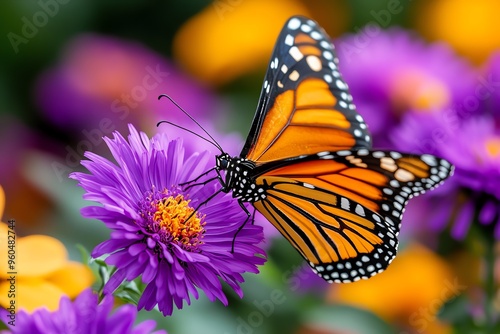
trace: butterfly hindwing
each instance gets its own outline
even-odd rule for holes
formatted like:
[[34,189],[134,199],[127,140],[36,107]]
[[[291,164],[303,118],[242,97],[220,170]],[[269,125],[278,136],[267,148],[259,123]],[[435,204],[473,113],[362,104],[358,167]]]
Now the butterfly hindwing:
[[[390,231],[383,220],[375,221],[370,221],[356,213],[363,209],[363,213],[377,215],[373,212],[357,203],[339,195],[324,190],[314,189],[306,191],[310,197],[306,198],[301,196],[304,192],[304,184],[273,177],[265,179],[273,189],[268,191],[267,199],[254,203],[255,208],[265,216],[290,242],[308,262],[315,272],[329,282],[351,282],[370,277],[384,270],[395,256],[398,242],[395,234]],[[358,208],[353,212],[349,211],[350,206]],[[309,201],[311,197],[317,199],[313,202]],[[323,202],[320,198],[327,200]]]
[[260,174],[256,180],[256,185],[264,188],[266,197],[254,205],[290,242],[322,277],[329,281],[348,282],[369,277],[384,270],[396,254],[400,224],[406,203],[411,198],[435,187],[451,174],[452,166],[445,160],[429,155],[416,156],[390,151],[372,151],[362,149],[357,151],[322,152],[300,158],[290,159],[289,164],[257,167],[255,172]]
[[286,23],[278,38],[265,78],[256,114],[248,138],[240,156],[259,163],[267,162],[294,156],[326,151],[370,147],[371,139],[362,117],[357,113],[347,86],[338,69],[338,59],[328,36],[316,22],[301,16],[294,16]]

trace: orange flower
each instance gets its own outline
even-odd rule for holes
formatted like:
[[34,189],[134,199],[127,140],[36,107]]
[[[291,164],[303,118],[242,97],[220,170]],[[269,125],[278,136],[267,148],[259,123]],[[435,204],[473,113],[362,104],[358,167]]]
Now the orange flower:
[[238,0],[214,0],[211,4],[184,24],[177,33],[174,40],[173,51],[175,59],[199,80],[215,85],[225,84],[242,75],[265,69],[279,33],[287,19],[294,15],[303,15],[316,19],[333,37],[346,29],[347,24],[350,19],[349,8],[346,1],[334,1],[323,0],[311,2],[296,0],[277,0],[273,1],[257,0],[248,1]]
[[[64,245],[58,240],[49,236],[39,235],[32,235],[24,237],[15,236],[15,246],[9,249],[15,251],[15,258],[11,268],[7,261],[9,253],[8,241],[12,241],[13,232],[6,223],[0,222],[0,306],[7,307],[13,298],[16,302],[16,307],[31,312],[40,307],[45,307],[52,311],[57,309],[61,296],[66,295],[71,298],[75,297],[82,291],[93,283],[94,279],[92,272],[88,267],[80,263],[69,261],[67,251]],[[5,195],[2,187],[0,187],[0,217],[2,216],[5,205]],[[7,273],[10,272],[17,272],[13,275]]]
[[278,34],[286,20],[291,16],[297,14],[308,14],[307,9],[297,0],[283,0],[269,1],[263,0],[241,1],[215,0],[214,2],[184,24],[178,32],[174,41],[174,57],[190,72],[203,81],[218,84],[223,84],[245,73],[264,67],[269,58]]
[[173,47],[174,57],[191,73],[202,81],[217,85],[225,84],[241,75],[264,69],[269,59],[280,30],[289,17],[300,14],[317,17],[321,25],[325,22],[324,27],[331,33],[337,33],[344,28],[348,20],[346,13],[347,7],[344,2],[329,2],[323,1],[311,3],[302,2],[298,0],[277,0],[273,1],[257,0],[248,1],[232,0],[217,0],[184,24],[177,33]]
[[443,40],[449,43],[460,53],[468,57],[477,63],[483,62],[489,55],[493,51],[500,48],[500,34],[496,33],[500,30],[500,22],[497,15],[500,11],[500,2],[496,0],[481,0],[477,1],[461,0],[440,0],[438,1],[427,1],[422,3],[420,10],[416,16],[416,25],[427,37],[433,40]]
[[437,313],[444,303],[462,293],[465,288],[452,273],[451,269],[445,261],[429,250],[419,244],[411,244],[402,251],[384,273],[367,280],[351,284],[337,285],[330,290],[329,300],[354,306],[369,310],[389,322],[398,322],[401,326],[411,328],[419,332],[432,333],[447,333],[451,331],[448,325],[439,322],[436,318]]

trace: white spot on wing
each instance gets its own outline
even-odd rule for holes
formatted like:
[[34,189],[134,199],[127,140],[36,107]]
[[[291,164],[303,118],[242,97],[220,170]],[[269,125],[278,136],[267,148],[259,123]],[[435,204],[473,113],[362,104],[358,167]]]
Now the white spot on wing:
[[[399,181],[402,182],[408,182],[414,180],[415,178],[414,174],[404,169],[400,168],[394,173],[395,178]],[[432,178],[434,175],[431,176],[431,177]]]
[[347,89],[347,85],[341,80],[337,80],[336,83],[336,84],[338,88],[343,90]]
[[296,46],[294,46],[290,48],[289,53],[294,59],[294,60],[298,62],[299,61],[303,58],[303,54],[300,51]]
[[425,154],[421,156],[421,160],[428,164],[430,166],[436,166],[437,162],[435,157],[431,155],[427,154]]
[[333,56],[331,52],[327,51],[326,51],[322,53],[324,54],[323,55],[325,59],[329,60],[333,59]]
[[306,57],[306,61],[309,66],[313,71],[318,72],[322,69],[322,65],[321,61],[318,57],[313,55],[310,55]]
[[311,31],[312,29],[312,27],[308,25],[304,24],[301,27],[301,29],[302,31],[307,33]]
[[293,81],[297,81],[300,76],[299,72],[295,70],[291,73],[290,72],[289,79]]
[[[321,39],[322,37],[320,33],[316,31],[312,31],[314,32],[311,32],[310,36],[314,39],[317,40]],[[322,43],[321,45],[324,47],[325,47]]]
[[365,216],[365,212],[362,206],[358,204],[356,207],[355,212],[359,215],[364,217]]
[[296,30],[301,24],[300,20],[298,18],[294,18],[290,20],[287,27],[292,30]]
[[342,209],[350,211],[350,205],[348,199],[347,199],[343,197],[341,199],[341,207]]

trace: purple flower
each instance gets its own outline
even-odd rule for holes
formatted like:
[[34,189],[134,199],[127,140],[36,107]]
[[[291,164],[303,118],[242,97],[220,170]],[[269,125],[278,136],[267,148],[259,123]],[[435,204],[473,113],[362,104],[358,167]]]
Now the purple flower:
[[[110,294],[125,280],[131,281],[140,275],[146,287],[137,307],[152,310],[157,304],[163,315],[171,315],[174,304],[181,309],[185,300],[189,305],[191,296],[198,298],[198,288],[202,290],[211,301],[218,299],[226,306],[228,301],[222,289],[221,281],[226,282],[241,297],[243,293],[238,284],[244,281],[242,274],[246,272],[258,273],[257,265],[265,263],[265,252],[257,245],[263,241],[262,228],[247,222],[237,234],[247,217],[232,195],[220,193],[221,185],[215,180],[203,186],[181,187],[183,183],[192,180],[212,167],[215,159],[208,152],[193,154],[185,158],[182,140],[168,141],[165,134],[159,133],[150,140],[144,132],[139,134],[133,126],[129,125],[128,141],[116,132],[113,139],[105,139],[118,165],[92,153],[85,153],[89,161],[81,162],[92,174],[75,173],[71,175],[86,191],[85,198],[103,204],[82,209],[82,214],[88,218],[100,219],[112,230],[111,238],[96,247],[91,255],[97,257],[110,254],[106,259],[107,263],[116,266],[117,270],[104,287],[104,293]],[[214,172],[206,177],[215,177]],[[208,203],[205,202],[217,193]]]
[[376,146],[393,146],[391,136],[394,128],[398,126],[402,115],[410,111],[426,114],[430,114],[461,102],[463,97],[473,89],[474,80],[472,68],[464,61],[456,56],[448,45],[437,43],[429,45],[410,32],[397,28],[382,30],[377,27],[367,27],[357,34],[344,37],[336,42],[342,74],[349,85],[358,111],[362,114],[370,128]]
[[494,116],[496,120],[497,124],[500,123],[500,52],[496,52],[491,56],[486,65],[483,74],[482,72],[480,77],[481,85],[481,90],[482,96],[486,97],[485,105],[487,109],[487,112]]
[[[442,187],[419,200],[419,211],[408,210],[405,216],[410,223],[414,221],[419,226],[423,220],[433,231],[441,231],[446,227],[451,217],[454,221],[451,233],[456,239],[462,239],[466,236],[471,224],[476,220],[485,225],[491,225],[500,215],[500,147],[500,129],[495,123],[495,119],[489,115],[477,115],[468,119],[461,120],[457,117],[451,117],[453,112],[444,111],[431,116],[414,113],[406,114],[400,125],[395,131],[394,137],[395,146],[401,149],[406,148],[415,153],[429,152],[441,156],[455,165],[455,175]],[[495,226],[495,236],[500,239],[500,223]]]
[[475,217],[482,225],[492,225],[496,223],[494,231],[496,239],[500,239],[500,194],[500,128],[496,127],[494,119],[488,116],[474,118],[463,123],[459,130],[454,132],[446,143],[440,147],[441,155],[456,166],[455,181],[461,188],[462,195],[459,210],[452,233],[456,238],[463,238],[466,234],[471,223]]
[[481,76],[467,63],[452,52],[448,46],[442,43],[427,44],[408,32],[395,28],[383,31],[375,27],[368,27],[358,34],[342,38],[337,44],[343,74],[351,88],[353,97],[359,111],[365,118],[374,136],[375,145],[392,147],[402,151],[435,154],[448,160],[456,166],[454,177],[442,187],[428,195],[411,203],[405,217],[407,227],[415,235],[425,222],[424,230],[441,231],[453,220],[451,234],[458,239],[465,237],[471,224],[476,221],[483,225],[495,226],[495,236],[500,239],[500,224],[494,225],[500,216],[500,116],[500,55],[493,56],[488,63],[485,71]]
[[36,100],[47,120],[53,124],[65,130],[88,130],[100,129],[105,135],[114,130],[125,128],[126,124],[138,121],[154,125],[159,119],[168,119],[182,125],[186,117],[172,105],[156,99],[161,94],[168,94],[198,119],[211,112],[220,109],[210,91],[202,86],[178,69],[173,63],[139,43],[105,36],[87,34],[79,36],[67,45],[57,66],[49,69],[39,78],[36,89]]
[[[42,334],[48,333],[61,334],[82,334],[86,333],[107,334],[141,334],[154,333],[158,334],[162,333],[167,334],[165,330],[154,331],[157,323],[153,320],[147,320],[133,327],[137,314],[137,309],[131,305],[123,305],[112,311],[114,301],[111,295],[105,297],[99,305],[98,300],[98,296],[89,289],[87,289],[78,296],[73,302],[66,296],[62,297],[57,311],[51,312],[43,308],[31,313],[21,310],[16,314],[15,326],[9,325],[9,329],[8,333],[19,333]],[[2,309],[2,318],[8,325],[8,312]]]
[[500,216],[500,128],[499,119],[493,116],[495,111],[488,107],[492,99],[482,101],[478,108],[483,114],[476,112],[469,114],[468,118],[460,117],[456,110],[448,109],[428,115],[417,113],[408,113],[394,133],[395,146],[401,149],[406,148],[411,151],[418,153],[428,152],[441,156],[455,165],[455,175],[449,182],[429,195],[421,202],[420,211],[425,213],[426,219],[421,219],[421,213],[417,215],[419,221],[427,221],[431,228],[436,231],[444,230],[452,216],[453,224],[451,231],[452,236],[458,239],[463,239],[467,234],[472,223],[476,220],[483,225],[494,226],[495,237],[500,240],[500,225],[497,221]]

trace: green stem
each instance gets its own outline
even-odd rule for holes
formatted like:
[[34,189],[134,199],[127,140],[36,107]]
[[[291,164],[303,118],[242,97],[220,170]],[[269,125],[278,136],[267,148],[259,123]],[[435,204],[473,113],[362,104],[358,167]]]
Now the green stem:
[[486,323],[487,333],[495,334],[495,315],[494,304],[496,292],[495,271],[495,239],[492,234],[490,235],[486,235],[485,240],[485,281],[485,309]]

